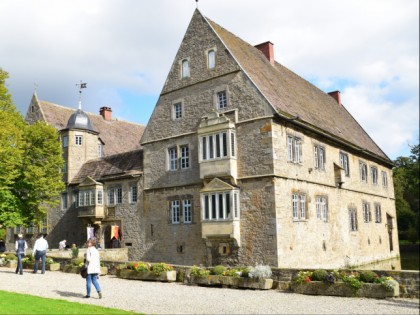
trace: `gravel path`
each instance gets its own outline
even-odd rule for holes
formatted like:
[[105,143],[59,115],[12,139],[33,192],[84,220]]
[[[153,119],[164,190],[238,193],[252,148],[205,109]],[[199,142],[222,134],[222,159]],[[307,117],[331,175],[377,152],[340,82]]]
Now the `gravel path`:
[[99,281],[103,292],[103,299],[99,299],[94,288],[90,299],[84,299],[85,291],[85,280],[78,275],[59,272],[47,272],[43,274],[32,274],[29,270],[25,270],[23,275],[16,275],[11,268],[0,267],[0,290],[23,293],[49,298],[62,299],[74,302],[92,304],[150,314],[419,314],[419,299],[390,299],[382,300],[374,299],[300,295],[291,293],[285,293],[274,290],[263,291],[255,290],[244,290],[190,286],[178,283],[169,283],[151,282],[119,279],[111,275],[100,277]]

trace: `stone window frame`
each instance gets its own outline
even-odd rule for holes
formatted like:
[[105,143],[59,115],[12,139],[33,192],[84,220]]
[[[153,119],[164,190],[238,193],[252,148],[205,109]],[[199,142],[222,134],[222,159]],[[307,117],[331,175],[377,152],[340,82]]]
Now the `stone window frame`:
[[365,161],[361,160],[359,160],[359,167],[360,181],[364,183],[368,183],[368,170],[367,163]]
[[[180,61],[180,75],[181,79],[185,79],[190,77],[191,75],[190,58],[188,57],[186,58],[182,58]],[[186,68],[185,66],[186,64]]]
[[341,151],[339,153],[340,166],[345,170],[345,173],[346,177],[350,177],[350,164],[349,155],[347,152]]
[[381,204],[377,202],[374,203],[375,215],[375,223],[382,223],[382,213]]
[[98,146],[98,156],[100,159],[103,155],[103,147],[101,143],[99,143]]
[[378,174],[379,174],[377,166],[373,165],[370,166],[370,171],[372,180],[372,184],[376,186],[378,185],[378,176],[379,178]]
[[168,148],[167,149],[167,160],[168,158],[167,166],[167,170],[170,171],[177,171],[178,169],[178,153],[177,146],[172,146]]
[[63,192],[61,195],[61,208],[62,210],[66,210],[68,207],[68,196],[67,192]]
[[370,208],[370,203],[369,203],[366,201],[362,201],[362,207],[363,219],[364,223],[370,223],[372,220],[372,216]]
[[130,204],[134,204],[138,202],[138,188],[136,183],[131,183],[129,186],[129,202]]
[[170,201],[170,223],[173,224],[180,224],[181,220],[181,203],[180,199],[175,199]]
[[189,145],[187,144],[183,145],[180,145],[179,148],[179,165],[180,169],[189,169],[190,167],[190,152]]
[[[200,153],[199,158],[200,162],[205,161],[210,161],[227,159],[236,158],[236,132],[232,129],[228,129],[215,132],[201,135],[199,139]],[[217,142],[219,142],[219,146],[217,146]]]
[[[216,88],[215,89],[213,95],[213,102],[215,110],[219,111],[223,111],[229,108],[230,106],[230,94],[229,89],[227,85],[222,85]],[[220,107],[219,101],[219,97],[220,93],[224,93],[225,97],[225,102],[224,100],[225,105],[224,107]]]
[[303,147],[304,137],[301,135],[297,133],[287,133],[286,137],[287,157],[287,161],[291,163],[299,164],[303,165]]
[[[215,47],[214,47],[207,49],[205,52],[207,63],[207,69],[210,70],[215,70],[217,63],[216,55],[217,53],[217,48]],[[211,65],[211,59],[210,55],[212,51],[213,53],[213,67],[209,66]]]
[[78,196],[77,207],[83,207],[94,206],[96,203],[96,190],[94,189],[84,189],[78,191]]
[[385,171],[381,171],[382,182],[382,186],[385,188],[389,187],[388,186],[388,179],[387,172]]
[[98,205],[103,205],[103,190],[97,190],[96,199],[96,201]]
[[292,191],[291,197],[292,205],[292,217],[294,222],[307,221],[309,217],[308,214],[308,202],[307,193],[298,190],[296,191]]
[[183,116],[184,112],[184,108],[183,103],[181,100],[176,100],[178,101],[173,102],[172,109],[172,120],[181,120]]
[[350,207],[348,208],[349,218],[349,228],[351,232],[355,232],[358,231],[358,227],[357,212],[357,208],[355,207]]
[[315,198],[315,202],[317,219],[318,219],[324,222],[328,222],[328,196],[324,195],[316,195]]
[[326,157],[326,149],[325,145],[320,145],[322,144],[315,143],[314,146],[314,167],[315,169],[325,171]]
[[182,199],[182,208],[183,218],[183,222],[187,224],[191,224],[193,221],[192,215],[193,211],[192,212],[193,206],[193,204],[192,199]]

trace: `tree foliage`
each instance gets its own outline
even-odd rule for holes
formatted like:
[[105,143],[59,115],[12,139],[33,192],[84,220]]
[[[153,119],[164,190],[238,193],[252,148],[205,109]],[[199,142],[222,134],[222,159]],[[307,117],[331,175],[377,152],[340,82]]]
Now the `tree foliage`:
[[64,187],[61,178],[60,170],[63,164],[60,144],[57,140],[57,131],[43,122],[32,125],[27,125],[13,103],[5,84],[8,74],[0,68],[0,226],[12,227],[18,225],[25,225],[32,221],[40,222],[44,217],[48,206],[56,204],[60,193]]
[[414,238],[417,233],[417,238],[418,240],[419,230],[419,197],[420,191],[419,182],[420,178],[419,165],[419,145],[416,145],[411,148],[411,155],[408,157],[399,157],[394,161],[395,167],[393,174],[395,193],[398,226],[401,239]]

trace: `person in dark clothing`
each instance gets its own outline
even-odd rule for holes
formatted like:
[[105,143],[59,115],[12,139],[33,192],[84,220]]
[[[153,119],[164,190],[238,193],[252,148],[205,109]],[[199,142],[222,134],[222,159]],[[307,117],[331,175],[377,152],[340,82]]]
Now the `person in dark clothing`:
[[111,246],[109,247],[114,248],[118,248],[120,247],[120,243],[118,239],[115,236],[111,239],[110,244]]
[[23,271],[22,260],[23,258],[26,254],[26,250],[28,247],[26,242],[23,238],[23,234],[18,234],[18,239],[15,244],[16,253],[18,260],[18,264],[15,273],[18,274],[23,275]]
[[6,249],[4,240],[2,239],[0,239],[0,253],[6,252],[5,251]]

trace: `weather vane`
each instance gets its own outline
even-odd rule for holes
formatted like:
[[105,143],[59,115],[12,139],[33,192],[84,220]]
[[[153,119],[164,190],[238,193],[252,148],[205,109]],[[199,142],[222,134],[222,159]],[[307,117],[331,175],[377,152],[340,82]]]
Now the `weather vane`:
[[82,83],[84,82],[80,81],[80,84],[77,84],[75,85],[79,87],[79,109],[81,109],[81,99],[82,89],[87,88],[87,83]]

